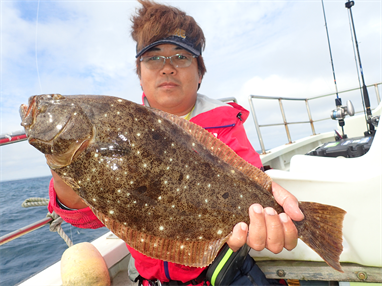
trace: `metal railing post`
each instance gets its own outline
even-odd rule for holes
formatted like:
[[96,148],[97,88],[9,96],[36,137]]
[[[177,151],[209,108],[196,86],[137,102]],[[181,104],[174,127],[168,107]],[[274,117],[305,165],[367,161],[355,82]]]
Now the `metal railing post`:
[[0,238],[0,245],[4,244],[10,241],[26,234],[37,229],[42,227],[47,224],[51,222],[53,219],[52,217],[48,217],[41,220],[27,226],[8,234],[1,237]]
[[280,98],[278,99],[280,108],[282,115],[285,127],[285,128],[287,135],[289,143],[293,143],[292,142],[288,126],[288,123],[287,123],[285,114],[282,103],[282,99]]
[[266,152],[263,140],[260,129],[257,118],[254,107],[252,100],[252,96],[249,97],[249,102],[252,115],[255,125],[256,130],[258,135],[258,137],[262,152],[262,154],[266,154]]
[[316,134],[314,126],[314,122],[312,118],[308,102],[309,99],[305,99],[306,106],[308,114],[309,120],[310,122],[313,135],[317,135]]

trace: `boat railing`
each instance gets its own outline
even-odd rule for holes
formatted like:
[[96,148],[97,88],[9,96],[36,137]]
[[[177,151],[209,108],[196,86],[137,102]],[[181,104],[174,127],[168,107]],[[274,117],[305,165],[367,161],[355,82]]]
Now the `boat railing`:
[[[286,134],[288,139],[288,143],[291,144],[292,140],[289,129],[289,125],[296,124],[310,124],[312,135],[316,135],[314,123],[326,120],[330,120],[330,117],[327,117],[313,120],[309,105],[309,102],[318,99],[331,96],[336,95],[336,93],[332,93],[323,95],[307,98],[278,97],[269,96],[253,95],[249,95],[249,103],[254,122],[262,152],[262,154],[266,154],[266,150],[263,138],[261,132],[260,127],[269,127],[280,126],[284,125]],[[279,103],[280,110],[283,121],[279,123],[265,124],[259,124],[256,114],[253,99],[270,100],[277,100]],[[296,101],[305,102],[306,109],[309,121],[298,121],[288,122],[286,118],[285,110],[283,106],[283,101]],[[381,101],[379,91],[379,87],[382,83],[377,83],[366,86],[370,87],[374,86],[377,103],[378,105]],[[357,88],[349,89],[337,93],[339,94],[346,93],[358,90],[361,88]],[[360,113],[364,111],[359,111],[355,113]]]
[[18,142],[25,141],[27,140],[27,137],[23,129],[19,131],[16,131],[8,133],[2,134],[0,134],[0,146],[1,146]]
[[47,217],[43,219],[29,225],[21,228],[15,231],[0,237],[0,245],[2,245],[11,241],[17,238],[29,233],[42,227],[52,222],[54,218],[50,217]]

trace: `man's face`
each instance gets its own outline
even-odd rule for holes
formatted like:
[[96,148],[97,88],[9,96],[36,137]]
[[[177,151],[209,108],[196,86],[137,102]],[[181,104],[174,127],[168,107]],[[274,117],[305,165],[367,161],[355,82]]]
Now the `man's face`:
[[[197,58],[193,58],[190,66],[183,68],[175,68],[168,59],[163,67],[158,69],[148,69],[144,63],[140,61],[141,71],[140,83],[149,102],[150,106],[177,115],[184,115],[191,111],[195,103],[197,94],[198,85],[201,81],[202,77],[198,73]],[[163,44],[155,47],[143,54],[143,57],[150,56],[172,56],[176,54],[190,54],[190,53],[178,46],[171,44]]]

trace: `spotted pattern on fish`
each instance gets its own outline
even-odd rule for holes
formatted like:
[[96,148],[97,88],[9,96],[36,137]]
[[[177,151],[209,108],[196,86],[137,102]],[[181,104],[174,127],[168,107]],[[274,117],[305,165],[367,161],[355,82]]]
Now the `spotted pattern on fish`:
[[[58,173],[64,181],[80,195],[96,215],[108,228],[134,248],[147,256],[185,265],[201,267],[211,263],[222,246],[230,237],[233,226],[240,221],[249,222],[248,209],[251,204],[258,203],[265,207],[272,207],[279,213],[283,211],[273,198],[271,191],[271,179],[264,173],[241,158],[231,149],[204,129],[182,118],[114,97],[85,95],[79,96],[43,95],[31,98],[28,106],[21,106],[21,114],[29,142],[46,155],[48,165]],[[310,219],[296,225],[302,238],[309,229]],[[315,217],[309,213],[314,211],[313,203],[301,203],[302,210],[308,204],[310,210],[305,217]],[[344,211],[330,206],[330,212],[343,217]],[[336,255],[342,252],[342,246],[336,245]],[[334,226],[342,229],[342,220]],[[339,267],[338,258],[333,267]],[[327,254],[318,253],[325,259]]]

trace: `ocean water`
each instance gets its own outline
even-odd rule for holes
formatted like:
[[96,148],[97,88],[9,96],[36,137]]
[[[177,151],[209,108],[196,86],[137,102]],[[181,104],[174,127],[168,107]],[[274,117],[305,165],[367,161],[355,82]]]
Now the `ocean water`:
[[[63,239],[55,232],[50,232],[48,224],[41,228],[0,246],[0,286],[11,286],[16,285],[36,273],[44,269],[54,263],[60,260],[63,253],[68,247]],[[27,179],[4,182],[0,182],[0,236],[3,236],[18,229],[45,218],[48,211],[46,206],[27,208],[23,208],[21,205],[23,201],[31,197],[39,197],[48,198],[48,186],[51,177],[42,177],[40,178]],[[66,234],[70,237],[74,244],[86,241],[90,242],[108,231],[105,227],[96,230],[76,228],[64,222],[62,227]]]

